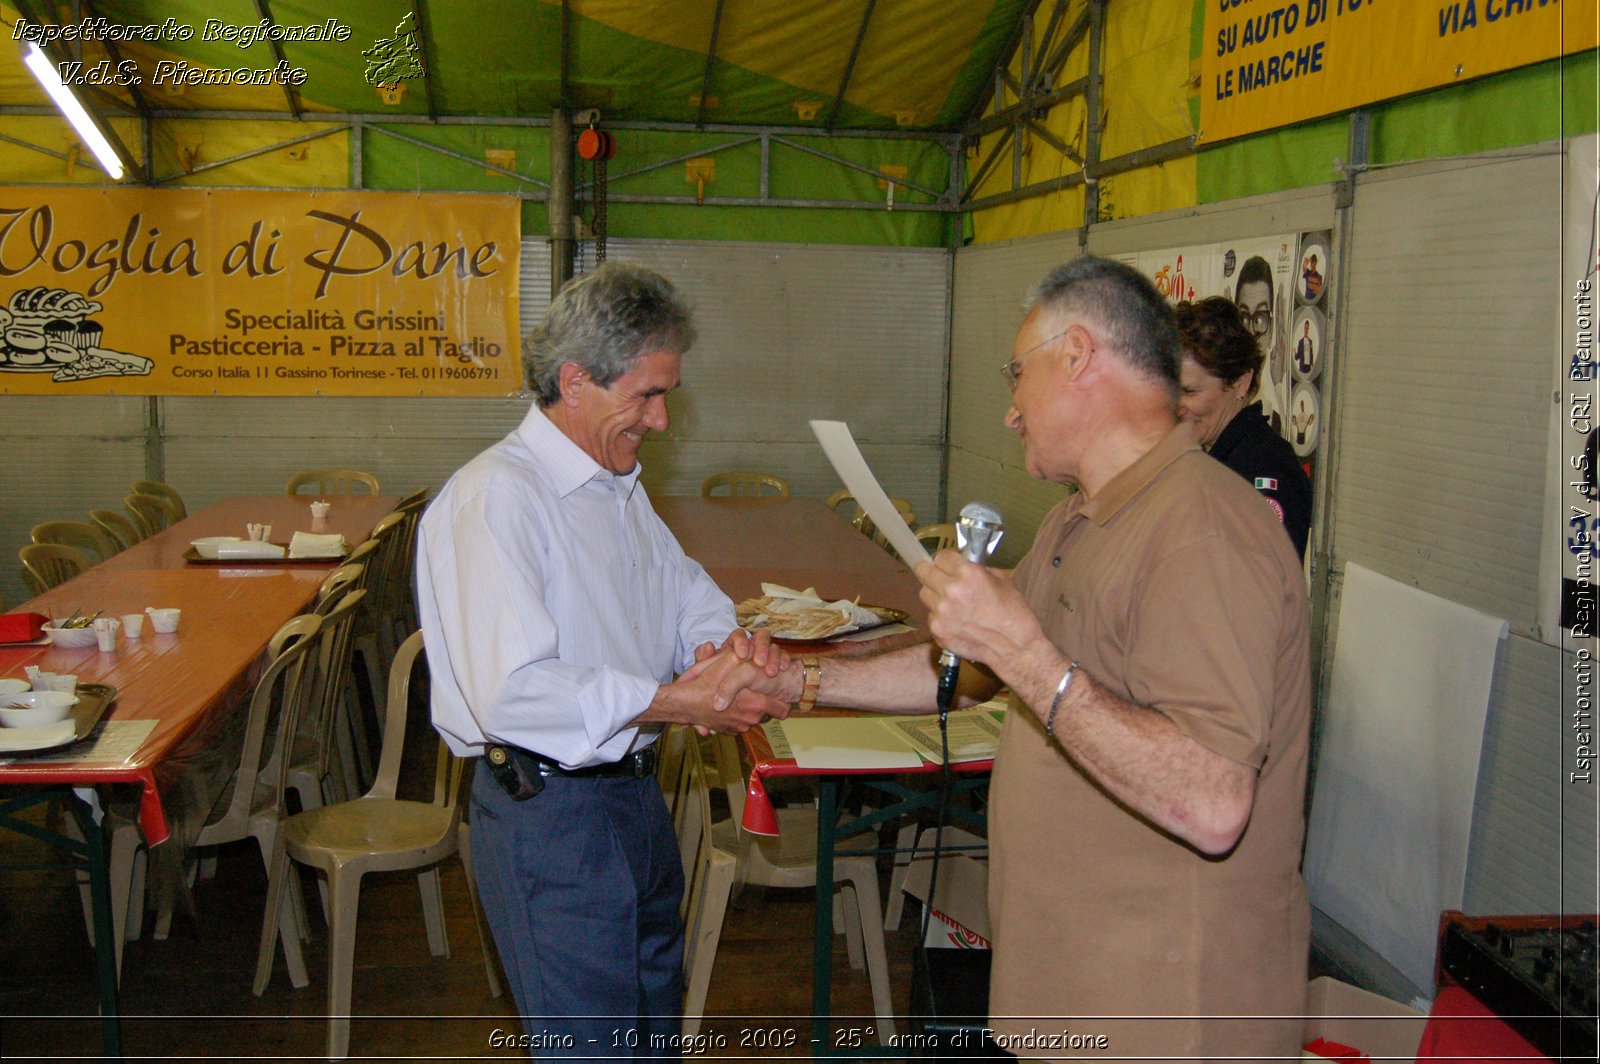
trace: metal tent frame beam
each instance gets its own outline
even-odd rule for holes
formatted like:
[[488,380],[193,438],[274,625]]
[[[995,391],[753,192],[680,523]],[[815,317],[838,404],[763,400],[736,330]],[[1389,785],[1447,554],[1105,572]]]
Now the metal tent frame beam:
[[[1036,43],[1032,32],[1040,0],[1035,0],[1022,11],[1010,45],[996,64],[988,95],[982,97],[962,132],[963,145],[976,146],[987,135],[999,133],[976,171],[965,181],[958,209],[976,211],[1018,202],[1079,185],[1085,188],[1084,217],[1079,237],[1086,240],[1089,227],[1099,221],[1099,179],[1193,154],[1195,141],[1191,135],[1108,159],[1099,158],[1103,134],[1103,50],[1108,0],[1089,0],[1057,41],[1057,33],[1065,23],[1070,0],[1055,0],[1044,32]],[[1058,104],[1078,96],[1083,96],[1088,113],[1082,154],[1043,126],[1043,116]],[[1032,136],[1078,166],[1077,171],[1025,185],[1022,178],[1023,143]],[[977,191],[988,179],[1009,147],[1012,157],[1011,188],[978,198]],[[1088,41],[1088,73],[1065,84],[1054,84],[1068,59],[1083,42]],[[1012,103],[1005,99],[1008,89],[1017,98]],[[1013,62],[1018,66],[1018,78],[1010,73]]]

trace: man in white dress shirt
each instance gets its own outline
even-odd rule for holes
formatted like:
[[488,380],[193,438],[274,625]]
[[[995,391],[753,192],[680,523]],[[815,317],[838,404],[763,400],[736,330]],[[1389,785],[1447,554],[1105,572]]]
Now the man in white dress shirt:
[[737,632],[732,602],[682,549],[654,511],[639,480],[638,448],[648,432],[667,428],[666,396],[678,385],[681,357],[695,338],[687,307],[666,279],[640,267],[611,262],[563,289],[527,345],[524,370],[538,398],[517,430],[458,470],[426,513],[419,532],[418,599],[432,681],[433,723],[459,756],[485,756],[475,772],[470,805],[473,860],[483,904],[524,1022],[523,1044],[535,1055],[600,1058],[674,1054],[659,1045],[679,1030],[681,1005],[681,859],[653,769],[653,741],[666,723],[693,725],[702,732],[740,732],[789,707],[750,688],[719,710],[714,694],[770,682],[787,659]]

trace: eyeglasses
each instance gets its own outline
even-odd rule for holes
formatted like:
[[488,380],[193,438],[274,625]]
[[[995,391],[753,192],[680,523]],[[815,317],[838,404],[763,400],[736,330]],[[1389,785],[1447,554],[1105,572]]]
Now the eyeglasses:
[[1022,362],[1027,356],[1064,336],[1068,330],[1064,329],[1054,334],[1030,348],[1017,358],[1012,360],[1000,367],[1000,372],[1005,379],[1010,391],[1014,393],[1018,386],[1022,373]]
[[1253,334],[1258,335],[1264,334],[1270,329],[1272,322],[1272,310],[1264,309],[1252,313],[1240,307],[1240,315],[1243,323]]

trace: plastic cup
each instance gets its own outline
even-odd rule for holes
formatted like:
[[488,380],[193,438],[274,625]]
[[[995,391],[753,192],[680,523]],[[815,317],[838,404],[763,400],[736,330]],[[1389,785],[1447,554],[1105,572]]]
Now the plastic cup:
[[120,617],[125,637],[130,640],[136,640],[142,637],[142,627],[145,617],[143,613],[131,613]]
[[311,517],[315,520],[321,520],[326,519],[331,509],[331,503],[324,500],[319,500],[310,504]]
[[103,652],[115,651],[117,642],[117,633],[120,627],[120,621],[114,618],[99,618],[92,622],[99,650]]
[[47,673],[42,675],[46,677],[44,689],[72,694],[75,693],[77,682],[77,674],[59,674]]
[[179,608],[147,608],[145,612],[150,618],[153,630],[159,634],[171,634],[177,630],[181,612]]

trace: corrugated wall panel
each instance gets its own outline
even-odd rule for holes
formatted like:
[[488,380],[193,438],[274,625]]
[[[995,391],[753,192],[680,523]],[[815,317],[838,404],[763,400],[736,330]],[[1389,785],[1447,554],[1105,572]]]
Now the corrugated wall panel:
[[1360,179],[1349,247],[1348,316],[1340,373],[1339,440],[1331,514],[1334,569],[1354,561],[1435,594],[1510,620],[1514,632],[1497,657],[1477,782],[1464,905],[1474,914],[1588,912],[1596,906],[1595,790],[1564,782],[1571,757],[1571,656],[1537,639],[1538,577],[1549,423],[1563,312],[1559,274],[1561,230],[1560,159],[1554,147],[1525,153],[1395,168]]
[[1551,154],[1378,174],[1360,184],[1351,243],[1347,326],[1341,366],[1340,452],[1333,519],[1336,557],[1359,562],[1426,591],[1512,621],[1516,629],[1529,632],[1537,622],[1539,547],[1555,351],[1559,344],[1560,158]]
[[1054,266],[1080,254],[1075,231],[1016,241],[963,248],[956,253],[950,387],[948,494],[954,509],[975,498],[991,503],[1003,514],[1008,531],[996,554],[995,564],[1013,566],[1026,550],[1043,515],[1065,495],[1065,488],[1030,477],[1023,466],[1020,443],[1003,421],[1011,398],[998,369],[1010,359],[1013,339],[1023,316],[1023,303],[1031,286]]
[[819,246],[611,241],[609,256],[647,265],[671,278],[692,303],[700,338],[683,363],[684,387],[672,395],[669,439],[647,443],[645,482],[656,494],[693,494],[706,474],[732,468],[758,468],[784,475],[798,494],[825,496],[841,486],[806,423],[815,418],[846,420],[888,493],[908,499],[923,522],[940,520],[946,353],[948,349],[948,253],[941,250]]
[[1470,847],[1465,900],[1466,911],[1477,914],[1595,912],[1596,884],[1595,848],[1596,788],[1568,783],[1564,766],[1571,767],[1574,693],[1562,678],[1572,676],[1573,656],[1535,640],[1512,636],[1500,654],[1484,740]]
[[4,560],[0,567],[0,602],[11,607],[31,596],[16,551],[30,541],[29,530],[40,521],[60,519],[87,520],[90,509],[121,510],[131,481],[144,477],[147,399],[128,397],[5,396],[3,404],[7,458],[0,465],[0,547]]

